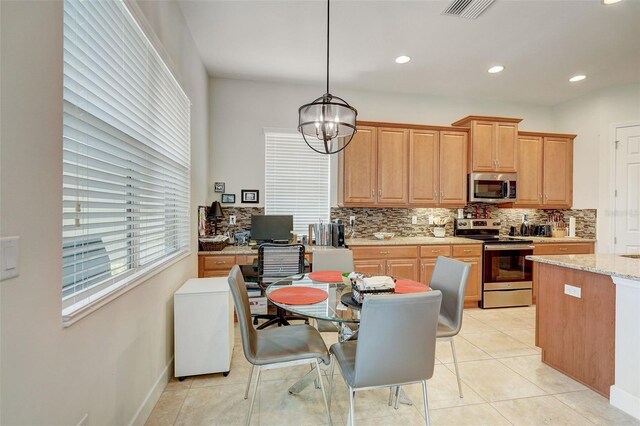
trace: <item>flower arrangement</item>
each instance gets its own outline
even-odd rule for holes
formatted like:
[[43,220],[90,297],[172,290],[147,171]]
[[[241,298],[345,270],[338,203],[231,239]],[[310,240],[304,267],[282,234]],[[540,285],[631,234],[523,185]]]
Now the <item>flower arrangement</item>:
[[434,236],[439,238],[443,238],[445,235],[445,227],[448,222],[449,222],[450,218],[448,217],[436,217],[433,221],[434,226],[433,231]]

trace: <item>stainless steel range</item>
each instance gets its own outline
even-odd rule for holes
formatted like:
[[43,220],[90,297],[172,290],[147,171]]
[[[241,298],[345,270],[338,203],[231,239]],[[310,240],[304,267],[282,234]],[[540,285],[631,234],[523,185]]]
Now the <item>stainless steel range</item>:
[[483,254],[482,291],[481,308],[490,308],[520,306],[532,305],[532,262],[525,259],[527,255],[533,254],[533,241],[499,236],[501,225],[500,219],[456,219],[454,226],[454,235],[483,241]]

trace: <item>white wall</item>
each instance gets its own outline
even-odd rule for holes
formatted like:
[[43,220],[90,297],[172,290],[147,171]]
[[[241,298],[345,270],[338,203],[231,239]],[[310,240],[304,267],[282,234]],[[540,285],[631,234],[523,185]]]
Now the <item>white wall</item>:
[[[313,87],[229,79],[211,78],[210,83],[210,104],[211,130],[210,160],[211,168],[208,189],[209,201],[214,199],[213,184],[216,180],[226,182],[226,192],[236,194],[236,201],[240,200],[240,189],[259,189],[261,202],[264,196],[264,127],[296,129],[298,116],[297,111],[302,104],[310,102],[324,93],[323,86]],[[358,110],[358,119],[365,120],[440,125],[447,125],[470,114],[519,117],[524,119],[519,126],[522,130],[554,131],[554,125],[551,108],[519,104],[472,99],[345,90],[336,88],[332,93],[345,99]],[[333,164],[332,205],[336,205],[336,164],[334,155]]]
[[[61,1],[0,1],[1,74],[0,173],[0,231],[2,236],[20,235],[20,276],[0,283],[1,335],[1,424],[77,424],[85,413],[89,414],[88,424],[120,425],[144,420],[164,386],[166,372],[173,355],[172,294],[187,278],[195,276],[197,270],[195,238],[191,255],[66,329],[62,328],[61,311],[62,87],[62,25],[63,9]],[[208,79],[177,5],[172,2],[141,2],[140,6],[163,43],[177,70],[183,85],[192,102],[192,205],[205,202],[208,164],[207,95]]]
[[613,125],[631,122],[640,122],[640,84],[636,84],[600,90],[559,105],[553,109],[556,131],[577,134],[574,147],[574,208],[597,208],[597,250],[604,253],[612,251],[612,214],[610,202],[613,191],[612,173],[612,145],[614,140]]

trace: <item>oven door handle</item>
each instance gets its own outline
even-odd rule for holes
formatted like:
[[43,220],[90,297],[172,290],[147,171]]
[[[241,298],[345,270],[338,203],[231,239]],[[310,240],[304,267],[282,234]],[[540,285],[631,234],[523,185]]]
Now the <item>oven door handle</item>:
[[485,245],[484,250],[487,251],[496,251],[517,250],[533,250],[535,246],[531,245],[513,244],[514,245],[504,244],[497,244],[493,245]]

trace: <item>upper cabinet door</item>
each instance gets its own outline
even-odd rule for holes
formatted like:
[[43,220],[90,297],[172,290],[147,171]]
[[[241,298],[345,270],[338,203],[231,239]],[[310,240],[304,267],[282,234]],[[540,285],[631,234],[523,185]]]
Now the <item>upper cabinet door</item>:
[[409,145],[409,203],[425,206],[430,205],[434,205],[438,202],[439,184],[439,154],[438,150],[439,140],[439,132],[434,130],[410,130]]
[[467,160],[468,140],[466,132],[446,131],[440,131],[439,159],[440,179],[440,190],[439,205],[454,206],[464,207],[467,202],[467,175],[466,168]]
[[517,168],[517,148],[518,129],[517,124],[497,122],[495,126],[496,135],[494,153],[495,151],[495,165],[494,170],[498,172],[509,173],[515,173]]
[[472,164],[471,165],[472,171],[478,172],[489,171],[493,171],[495,164],[495,142],[495,122],[473,121],[471,129],[472,138],[471,149]]
[[520,136],[518,143],[518,170],[517,197],[516,206],[540,206],[543,202],[543,138],[535,136]]
[[572,204],[573,184],[573,140],[569,138],[544,137],[544,177],[543,181],[544,193],[544,205],[551,207],[565,207],[570,208]]
[[377,139],[378,179],[378,195],[377,199],[379,204],[407,204],[408,200],[409,129],[396,128],[379,128]]
[[377,199],[377,178],[376,174],[377,168],[376,161],[377,147],[376,149],[377,134],[377,128],[373,127],[358,127],[357,132],[354,136],[351,142],[343,152],[343,203],[356,204],[371,205],[375,203]]

